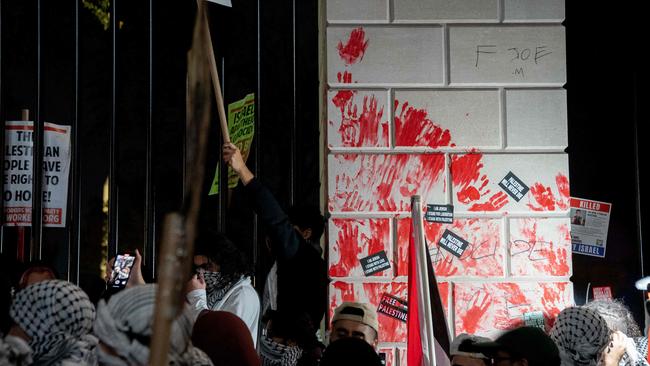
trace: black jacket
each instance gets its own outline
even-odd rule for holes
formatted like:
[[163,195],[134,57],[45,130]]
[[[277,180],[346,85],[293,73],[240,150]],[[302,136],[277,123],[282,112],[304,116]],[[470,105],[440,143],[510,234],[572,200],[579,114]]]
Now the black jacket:
[[304,312],[311,318],[314,327],[318,327],[326,309],[328,284],[327,265],[317,249],[300,235],[290,222],[288,217],[268,189],[255,178],[244,187],[254,207],[255,212],[266,227],[271,243],[271,250],[278,264],[277,273],[277,310],[283,312],[292,312],[296,314]]

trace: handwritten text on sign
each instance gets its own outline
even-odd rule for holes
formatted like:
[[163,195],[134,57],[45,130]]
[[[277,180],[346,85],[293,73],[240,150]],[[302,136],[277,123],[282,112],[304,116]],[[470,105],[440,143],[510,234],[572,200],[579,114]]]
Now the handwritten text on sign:
[[[5,226],[31,226],[32,211],[33,151],[33,123],[29,121],[10,121],[5,123],[5,156],[3,164],[3,172],[4,190],[3,194],[4,206]],[[49,227],[64,227],[65,223],[68,185],[70,154],[70,127],[48,123],[44,123],[44,143],[43,152],[42,179],[43,225]]]

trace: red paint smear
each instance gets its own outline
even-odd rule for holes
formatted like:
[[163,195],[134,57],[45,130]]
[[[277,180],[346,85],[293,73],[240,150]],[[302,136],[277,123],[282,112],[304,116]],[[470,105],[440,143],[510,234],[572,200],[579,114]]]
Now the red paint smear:
[[555,320],[555,318],[564,307],[571,304],[564,304],[562,295],[566,289],[566,283],[555,283],[553,284],[542,284],[543,290],[543,294],[541,302],[544,309],[545,315],[548,316],[549,321],[549,325],[552,326]]
[[457,197],[460,202],[466,204],[476,200],[480,199],[481,196],[478,189],[474,186],[470,186],[460,190],[457,194]]
[[341,41],[337,46],[338,51],[339,55],[346,65],[350,65],[355,63],[359,61],[363,58],[365,52],[369,41],[365,39],[365,33],[364,28],[360,27],[353,30],[352,31],[348,40],[344,46]]
[[509,202],[507,195],[503,192],[497,192],[491,196],[487,202],[474,204],[469,209],[469,211],[496,211],[503,207]]
[[539,206],[528,204],[531,209],[535,211],[555,211],[555,198],[550,188],[551,187],[546,187],[540,183],[535,183],[530,189],[530,191],[533,196],[535,200],[539,205]]
[[[380,143],[379,136],[380,131],[379,127],[383,113],[383,107],[378,109],[376,96],[372,95],[368,100],[368,96],[364,96],[362,111],[359,116],[356,104],[353,103],[353,99],[347,100],[347,109],[344,113],[345,105],[341,107],[342,113],[342,118],[338,132],[340,133],[342,145],[347,147],[376,146],[387,146],[387,140],[388,130],[387,122],[382,125],[382,135],[384,143]],[[334,104],[344,101],[342,100],[349,95],[343,95],[340,100],[333,100]]]
[[568,206],[570,194],[570,190],[568,178],[559,172],[555,179],[557,187],[560,197],[556,199],[550,187],[547,187],[538,182],[533,185],[530,190],[531,194],[536,202],[536,204],[528,203],[527,205],[531,210],[538,211],[555,211],[556,204],[560,209],[564,210],[568,209]]
[[355,93],[355,91],[346,90],[342,90],[337,92],[337,94],[333,97],[332,101],[334,105],[338,107],[341,111],[341,113],[344,113],[345,106],[350,102],[353,97]]
[[[395,116],[395,131],[396,145],[401,146],[428,146],[432,148],[436,148],[450,145],[451,140],[451,136],[448,129],[443,129],[427,118],[427,113],[425,109],[417,109],[413,107],[409,107],[408,102],[404,102],[400,114]],[[395,102],[395,110],[398,106],[397,99]]]
[[488,310],[491,303],[488,296],[485,296],[480,304],[478,304],[478,292],[473,300],[471,307],[463,314],[455,314],[461,317],[462,324],[464,332],[471,334],[475,333],[482,318]]
[[507,295],[508,302],[514,305],[518,305],[527,304],[528,301],[522,291],[518,284],[512,283],[500,283],[495,285],[496,287],[504,291]]
[[401,211],[410,211],[410,196],[416,192],[426,197],[440,178],[444,169],[444,155],[438,154],[409,155],[405,154],[376,154],[366,155],[344,154],[334,156],[339,159],[335,181],[336,186],[331,192],[329,200],[331,211],[371,211],[383,207],[395,206],[393,201],[397,201],[396,208]]
[[[339,249],[340,258],[338,262],[330,265],[330,276],[337,277],[345,277],[350,276],[352,271],[356,269],[362,274],[362,270],[359,261],[360,258],[376,253],[382,250],[386,250],[385,244],[389,242],[389,220],[362,220],[340,219],[333,219],[332,222],[339,230],[339,234],[335,246]],[[359,235],[359,228],[368,227],[369,235],[363,232]],[[375,274],[375,276],[381,276],[386,271]]]
[[459,187],[464,188],[470,184],[477,181],[480,175],[483,165],[481,161],[483,154],[471,153],[460,156],[453,156],[451,163],[451,172],[453,185]]
[[352,75],[350,72],[346,71],[342,72],[344,73],[338,72],[337,74],[337,78],[340,83],[352,83]]

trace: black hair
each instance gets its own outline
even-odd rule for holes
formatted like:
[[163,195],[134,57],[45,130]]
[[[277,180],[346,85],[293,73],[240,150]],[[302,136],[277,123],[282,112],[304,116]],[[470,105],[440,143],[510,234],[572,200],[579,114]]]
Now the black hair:
[[308,239],[313,242],[318,242],[324,231],[325,223],[325,219],[317,206],[311,205],[295,205],[290,208],[288,214],[291,223],[297,226],[302,230],[311,229],[311,237]]
[[273,337],[277,337],[296,342],[302,349],[309,349],[317,343],[316,333],[316,329],[312,323],[311,319],[305,312],[299,313],[268,310],[263,319],[263,323],[270,322],[269,336]]
[[331,343],[326,349],[320,362],[321,366],[354,366],[358,365],[371,366],[378,366],[382,365],[381,359],[373,347],[369,345],[366,341],[356,338],[342,338]]
[[195,244],[195,251],[194,255],[202,255],[208,258],[209,261],[220,266],[220,272],[222,276],[235,279],[241,276],[248,276],[252,275],[252,269],[244,253],[231,241],[224,235],[215,231],[208,230],[199,234]]

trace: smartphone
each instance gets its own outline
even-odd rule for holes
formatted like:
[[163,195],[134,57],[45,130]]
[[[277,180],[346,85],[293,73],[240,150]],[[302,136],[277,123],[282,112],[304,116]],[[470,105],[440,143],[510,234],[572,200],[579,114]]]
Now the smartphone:
[[108,283],[108,287],[114,290],[118,290],[123,289],[126,285],[130,276],[133,265],[136,257],[127,253],[117,254],[117,256],[115,259],[111,274]]

